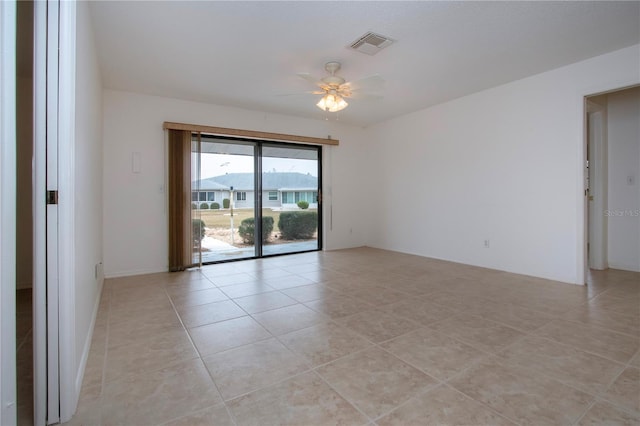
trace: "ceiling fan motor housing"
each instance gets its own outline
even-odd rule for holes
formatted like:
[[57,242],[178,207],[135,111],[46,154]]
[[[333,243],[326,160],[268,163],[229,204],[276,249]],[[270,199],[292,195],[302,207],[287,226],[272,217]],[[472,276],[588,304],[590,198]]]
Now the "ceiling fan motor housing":
[[336,72],[340,70],[341,66],[341,65],[339,62],[333,61],[325,64],[325,70],[331,74],[333,75]]
[[341,65],[339,62],[333,61],[325,64],[325,70],[332,75],[322,78],[322,82],[331,87],[335,88],[345,83],[345,79],[334,74],[341,69]]
[[322,80],[324,83],[330,86],[339,86],[345,83],[345,79],[344,78],[332,75],[324,78]]

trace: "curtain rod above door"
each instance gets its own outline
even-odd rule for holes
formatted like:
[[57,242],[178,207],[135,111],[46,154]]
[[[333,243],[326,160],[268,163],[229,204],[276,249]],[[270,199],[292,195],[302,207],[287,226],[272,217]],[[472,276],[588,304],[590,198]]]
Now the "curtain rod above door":
[[293,142],[326,145],[339,145],[339,140],[330,138],[325,139],[321,138],[265,132],[217,127],[173,122],[163,122],[163,129],[168,130],[178,130],[204,133],[225,136],[234,136],[258,139],[267,140]]

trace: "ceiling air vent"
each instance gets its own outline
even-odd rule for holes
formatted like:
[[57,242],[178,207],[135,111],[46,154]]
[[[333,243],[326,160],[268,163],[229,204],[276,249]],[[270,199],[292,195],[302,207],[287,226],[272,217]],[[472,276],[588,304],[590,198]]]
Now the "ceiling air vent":
[[369,55],[374,55],[380,51],[384,48],[392,44],[394,40],[382,35],[371,32],[369,32],[358,38],[355,42],[353,42],[349,47],[355,50]]

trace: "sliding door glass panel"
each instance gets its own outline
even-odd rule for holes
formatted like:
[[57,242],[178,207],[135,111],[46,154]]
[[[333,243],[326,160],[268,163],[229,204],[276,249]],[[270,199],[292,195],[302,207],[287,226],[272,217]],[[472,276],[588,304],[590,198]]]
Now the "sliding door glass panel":
[[201,140],[199,135],[192,135],[191,150],[191,228],[191,238],[193,242],[192,259],[192,264],[202,264],[202,244],[206,231],[205,224],[201,219],[201,211],[199,208],[200,179],[201,167],[200,158]]
[[[194,260],[202,255],[202,263],[206,263],[254,257],[257,255],[254,236],[255,198],[256,193],[255,182],[255,143],[239,141],[227,142],[203,135],[200,145],[198,159],[192,158],[192,170],[196,169],[196,174],[192,182],[192,212],[205,224],[201,242],[195,245]],[[198,227],[194,224],[194,230]]]
[[320,249],[319,228],[320,221],[319,192],[321,178],[320,169],[320,147],[285,147],[263,143],[262,148],[261,166],[262,212],[262,230],[263,238],[262,255],[266,256],[271,255],[316,250]]

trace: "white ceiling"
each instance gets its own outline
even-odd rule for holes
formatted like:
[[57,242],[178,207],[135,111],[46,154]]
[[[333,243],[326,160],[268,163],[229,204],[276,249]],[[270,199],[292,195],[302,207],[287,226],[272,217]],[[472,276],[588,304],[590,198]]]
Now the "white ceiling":
[[[301,71],[324,77],[324,63],[334,59],[343,63],[341,75],[350,81],[379,73],[386,82],[382,100],[352,100],[349,107],[338,115],[341,121],[363,126],[428,107],[442,102],[611,51],[640,43],[640,2],[324,2],[201,2],[97,1],[90,4],[104,86],[109,88],[320,119],[326,114],[315,106],[317,96],[280,96],[314,89],[309,83],[296,76]],[[367,31],[372,31],[394,38],[397,42],[373,57],[345,48]]]

